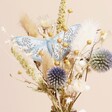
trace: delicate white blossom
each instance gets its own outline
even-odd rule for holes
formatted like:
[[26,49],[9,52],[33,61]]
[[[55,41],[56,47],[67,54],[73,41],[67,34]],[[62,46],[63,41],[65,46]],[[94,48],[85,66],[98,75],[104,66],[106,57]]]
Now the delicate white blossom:
[[77,50],[81,51],[87,43],[88,39],[89,40],[92,42],[90,46],[89,44],[83,51],[91,50],[90,49],[91,47],[98,36],[97,33],[98,28],[99,30],[99,25],[96,23],[90,20],[89,21],[85,21],[85,22],[81,24],[81,28],[79,29],[78,34],[77,34],[75,39],[73,41],[72,45],[72,49],[73,51],[77,49]]
[[47,28],[51,28],[53,24],[54,24],[52,20],[50,20],[48,16],[43,16],[45,17],[40,17],[39,20],[39,24],[42,28],[46,29]]
[[66,99],[67,104],[69,104],[72,100],[73,102],[72,97],[71,99],[70,97]]
[[66,89],[65,87],[65,90],[66,94],[69,95],[74,95],[76,92],[74,86],[74,84],[69,85]]
[[90,86],[86,84],[86,82],[81,79],[77,80],[79,79],[74,80],[69,86],[68,84],[68,86],[65,90],[66,94],[69,95],[76,95],[77,92],[81,92],[85,91],[90,90]]
[[75,65],[74,69],[79,73],[82,74],[84,68],[86,67],[87,63],[86,59],[82,57],[77,57],[75,60]]
[[7,32],[4,26],[1,26],[1,31],[5,33]]
[[78,112],[88,112],[84,109],[83,109]]
[[78,92],[82,92],[88,90],[88,88],[90,88],[86,83],[86,82],[80,79],[78,81],[78,79],[74,81],[74,90]]

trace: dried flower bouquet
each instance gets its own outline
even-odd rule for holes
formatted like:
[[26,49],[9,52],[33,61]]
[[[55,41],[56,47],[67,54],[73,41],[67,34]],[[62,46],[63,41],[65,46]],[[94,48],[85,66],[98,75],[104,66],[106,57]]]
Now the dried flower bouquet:
[[[61,0],[58,17],[56,23],[49,20],[48,17],[41,18],[39,25],[37,26],[31,21],[26,14],[20,21],[23,27],[27,31],[28,36],[22,36],[14,37],[11,41],[12,44],[11,51],[16,58],[20,63],[25,70],[28,75],[32,78],[32,82],[26,79],[21,80],[25,83],[29,84],[31,88],[37,91],[46,93],[52,102],[51,112],[76,112],[73,107],[74,104],[82,93],[90,88],[86,83],[89,73],[93,70],[97,72],[105,72],[112,68],[112,53],[108,50],[103,47],[103,43],[105,40],[105,38],[109,36],[108,32],[101,29],[98,24],[92,21],[87,21],[80,24],[76,24],[70,27],[67,26],[68,18],[66,19],[67,12],[68,16],[74,12],[70,9],[66,10],[66,0]],[[22,75],[22,70],[17,73]]]

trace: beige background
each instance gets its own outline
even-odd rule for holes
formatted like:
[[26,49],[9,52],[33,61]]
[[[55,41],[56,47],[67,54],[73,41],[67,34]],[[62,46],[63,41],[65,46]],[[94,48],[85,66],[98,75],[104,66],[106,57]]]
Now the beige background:
[[[19,24],[19,20],[21,16],[23,13],[27,13],[31,17],[33,21],[37,22],[38,17],[40,16],[44,16],[48,14],[50,18],[55,19],[57,16],[59,0],[0,0],[0,27],[2,26],[6,27],[7,33],[1,32],[0,30],[0,112],[49,112],[51,103],[49,99],[48,99],[46,95],[34,92],[30,89],[26,87],[26,85],[22,83],[12,79],[9,77],[9,73],[11,73],[16,75],[18,70],[22,70],[21,66],[18,63],[15,59],[10,53],[10,51],[8,45],[4,45],[4,41],[10,38],[9,37],[12,33],[14,36],[21,35],[26,35],[26,34]],[[87,112],[112,112],[112,70],[106,73],[102,74],[100,74],[92,73],[89,78],[87,83],[91,85],[91,90],[83,94],[79,99],[74,107],[78,109],[78,110],[83,109],[87,110]],[[101,26],[107,30],[112,30],[112,0],[67,0],[68,4],[68,7],[73,8],[74,12],[71,16],[70,21],[69,19],[69,24],[73,24],[78,23],[86,19],[91,18],[101,23]],[[108,48],[112,51],[112,40],[111,38],[105,43]]]

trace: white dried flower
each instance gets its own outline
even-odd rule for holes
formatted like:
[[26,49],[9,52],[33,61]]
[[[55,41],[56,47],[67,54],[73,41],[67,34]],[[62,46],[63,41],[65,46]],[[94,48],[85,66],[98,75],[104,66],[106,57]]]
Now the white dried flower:
[[101,36],[101,39],[104,40],[107,38],[108,34],[109,33],[105,32],[104,35]]
[[39,24],[43,29],[47,29],[52,27],[53,23],[54,24],[52,20],[50,20],[48,16],[43,16],[45,17],[40,17],[39,20]]
[[70,98],[70,97],[66,99],[66,103],[68,104],[73,101],[72,98]]
[[99,40],[104,41],[108,38],[111,38],[112,34],[112,32],[110,31],[99,30],[97,31],[98,37],[99,37],[97,41]]
[[78,112],[88,112],[84,109],[83,109]]
[[96,23],[90,20],[89,21],[85,21],[85,22],[81,24],[81,28],[79,29],[78,34],[77,34],[75,39],[73,41],[72,45],[72,49],[73,51],[77,49],[80,51],[82,50],[87,43],[88,39],[89,40],[91,41],[91,45],[88,45],[84,50],[84,52],[88,50],[90,50],[91,47],[95,41],[98,36],[97,33],[98,28],[99,30],[99,25]]
[[88,90],[88,88],[90,88],[86,83],[86,82],[80,79],[78,80],[77,78],[74,82],[74,87],[75,91],[80,92],[82,92]]
[[7,32],[4,26],[1,26],[1,31],[5,33]]
[[74,95],[76,92],[74,88],[74,84],[69,85],[66,89],[65,87],[65,90],[66,94],[69,95]]
[[43,28],[48,28],[52,25],[48,22],[50,21],[45,20],[41,20],[41,23],[40,23]]
[[79,79],[77,79],[74,81],[69,85],[67,86],[69,87],[65,88],[65,91],[67,95],[74,95],[78,92],[81,92],[90,90],[90,86],[86,84],[86,82],[81,79],[77,80]]
[[75,60],[75,68],[74,68],[78,73],[82,74],[84,68],[86,67],[87,63],[86,59],[82,57],[77,57]]

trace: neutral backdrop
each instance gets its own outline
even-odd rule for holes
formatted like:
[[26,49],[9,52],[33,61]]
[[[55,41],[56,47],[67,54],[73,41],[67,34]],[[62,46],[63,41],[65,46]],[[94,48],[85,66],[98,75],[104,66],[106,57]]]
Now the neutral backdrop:
[[[47,96],[44,94],[37,93],[26,87],[26,85],[16,80],[11,79],[9,75],[11,73],[15,75],[16,75],[18,70],[23,70],[22,68],[10,52],[10,50],[9,46],[4,43],[4,42],[10,38],[10,34],[15,36],[20,35],[26,35],[25,31],[24,31],[20,25],[19,20],[21,16],[25,13],[29,15],[32,20],[38,23],[38,17],[41,16],[49,15],[49,18],[54,19],[57,17],[59,2],[61,0],[0,0],[0,27],[4,26],[7,32],[3,32],[3,27],[1,32],[1,28],[0,30],[0,112],[49,112],[51,104],[51,103]],[[88,79],[88,83],[91,87],[91,90],[87,92],[83,93],[79,99],[73,107],[79,110],[84,109],[88,111],[86,112],[112,112],[112,70],[108,72],[103,74],[92,73],[89,77]],[[73,24],[82,22],[84,20],[88,19],[92,19],[98,21],[105,30],[112,30],[112,0],[67,0],[68,6],[66,7],[71,8],[75,11],[74,12],[69,19],[69,25],[73,25]],[[105,43],[106,47],[112,51],[112,38],[110,37]]]

